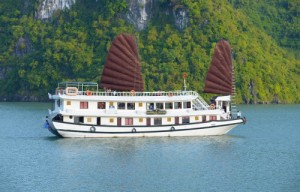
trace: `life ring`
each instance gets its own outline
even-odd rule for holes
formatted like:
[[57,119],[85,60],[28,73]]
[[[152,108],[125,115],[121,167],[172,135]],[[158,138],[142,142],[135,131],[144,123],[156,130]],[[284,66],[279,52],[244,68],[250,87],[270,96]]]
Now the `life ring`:
[[132,130],[132,133],[136,133],[136,129],[134,127]]
[[169,97],[172,97],[173,95],[172,91],[171,93],[170,91],[168,94]]
[[94,133],[96,130],[96,129],[93,125],[90,129],[90,132]]
[[75,87],[67,87],[66,90],[66,95],[72,96],[76,96],[78,93],[78,89]]
[[211,104],[210,107],[210,109],[215,109],[215,104]]
[[172,125],[171,130],[171,131],[175,131],[175,129]]
[[92,95],[92,91],[88,90],[87,89],[86,94],[87,96],[91,96]]
[[135,91],[133,90],[130,91],[130,96],[134,96],[135,95]]

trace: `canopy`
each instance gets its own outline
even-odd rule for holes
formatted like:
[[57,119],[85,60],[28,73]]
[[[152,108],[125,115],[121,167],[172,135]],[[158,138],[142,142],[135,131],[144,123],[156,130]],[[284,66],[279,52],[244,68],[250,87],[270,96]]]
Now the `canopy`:
[[205,80],[205,85],[204,92],[206,93],[210,93],[230,95],[233,93],[233,84],[232,63],[231,50],[230,46],[228,42],[224,40],[220,40],[217,44],[215,48],[213,58]]
[[130,35],[125,34],[121,34],[115,38],[111,45],[103,71],[101,78],[100,85],[103,88],[114,90],[123,91],[128,91],[132,90],[137,91],[143,91],[143,81],[141,73],[141,68],[140,61],[138,56],[137,45],[134,37]]

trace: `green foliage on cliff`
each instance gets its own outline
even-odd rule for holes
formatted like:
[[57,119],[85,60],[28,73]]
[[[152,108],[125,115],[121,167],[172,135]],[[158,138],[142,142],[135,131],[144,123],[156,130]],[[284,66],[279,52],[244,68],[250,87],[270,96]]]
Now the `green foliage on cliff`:
[[[126,20],[124,15],[128,10],[128,6],[125,0],[103,1],[78,1],[70,10],[56,11],[51,19],[46,21],[36,20],[35,15],[38,5],[38,1],[28,0],[25,7],[23,1],[15,1],[10,0],[0,3],[0,96],[29,95],[42,96],[55,89],[57,83],[63,81],[99,81],[101,73],[109,47],[115,36],[121,33],[130,33],[137,37],[145,82],[146,90],[174,90],[182,89],[182,72],[188,72],[187,84],[189,89],[203,91],[205,75],[208,69],[216,42],[222,39],[228,40],[232,46],[236,79],[237,101],[249,103],[279,101],[287,103],[300,102],[300,63],[298,54],[300,45],[299,4],[296,0],[277,0],[251,1],[243,0],[213,1],[161,0],[156,2],[157,7],[146,30],[138,32]],[[172,11],[179,7],[188,11],[189,25],[182,31],[175,27]]]

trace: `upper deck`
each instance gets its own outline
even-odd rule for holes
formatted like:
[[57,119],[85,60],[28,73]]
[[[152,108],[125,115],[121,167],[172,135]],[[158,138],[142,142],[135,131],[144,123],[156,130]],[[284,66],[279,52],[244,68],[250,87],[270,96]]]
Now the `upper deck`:
[[142,92],[135,92],[134,90],[128,91],[117,91],[108,89],[99,91],[97,83],[87,82],[64,82],[58,84],[55,95],[49,94],[49,98],[56,100],[60,99],[64,100],[83,101],[90,101],[97,102],[101,101],[106,102],[159,102],[193,102],[193,108],[199,110],[208,110],[209,106],[201,97],[197,92],[193,91],[180,91],[182,90],[174,91],[164,91]]
[[[123,92],[112,90],[98,90],[98,83],[84,82],[62,82],[64,83],[59,83],[55,93],[58,97],[63,99],[80,100],[105,100],[110,101],[108,100],[121,101],[133,101],[131,100],[140,101],[146,101],[169,100],[188,100],[197,98],[200,95],[194,91],[183,91],[179,90],[173,91],[164,91],[142,92],[135,92],[134,90],[128,91],[121,91]],[[70,92],[70,88],[77,89]]]

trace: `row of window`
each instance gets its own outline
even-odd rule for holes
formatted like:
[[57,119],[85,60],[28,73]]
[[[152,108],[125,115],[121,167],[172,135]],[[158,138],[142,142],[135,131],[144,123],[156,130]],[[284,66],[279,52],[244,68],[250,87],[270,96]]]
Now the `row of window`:
[[[186,109],[191,108],[191,102],[167,102],[163,103],[159,102],[160,103],[156,103],[150,102],[152,103],[146,103],[147,110],[152,110],[163,109],[161,110],[168,109]],[[117,102],[117,109],[123,110],[127,109],[128,110],[135,110],[135,104],[137,103],[129,102]],[[88,109],[89,107],[88,102],[82,102],[84,101],[80,102],[80,109]],[[106,109],[106,102],[98,102],[97,104],[97,108],[100,109]],[[113,102],[109,102],[109,108],[112,109],[114,108],[114,104]],[[139,107],[143,107],[143,103],[139,102],[138,105]],[[71,105],[71,101],[67,101],[67,105]]]
[[[74,117],[74,123],[86,123],[88,124],[92,122],[92,117],[89,117],[85,118],[82,116],[78,116],[80,117]],[[120,126],[122,125],[121,120],[123,118],[119,117],[117,118],[109,118],[109,123],[114,123],[116,119],[117,121],[117,125]],[[154,117],[153,120],[154,125],[162,125],[162,118],[160,117]],[[152,118],[138,118],[139,123],[143,123],[144,121],[144,119],[146,119],[147,126],[151,126],[151,120]],[[124,118],[125,120],[125,126],[129,126],[133,125],[133,118]],[[190,118],[192,117],[186,116],[184,117],[182,117],[182,124],[186,124],[190,123]],[[209,120],[217,120],[217,116],[209,116]],[[101,118],[99,117],[97,117],[97,125],[101,125]],[[175,124],[179,124],[179,117],[175,117]],[[202,122],[206,122],[206,116],[202,116]],[[172,117],[168,117],[167,120],[167,122],[171,122],[172,121]],[[199,121],[199,116],[196,116],[194,117],[195,121]],[[73,116],[69,116],[70,119],[73,119]]]

